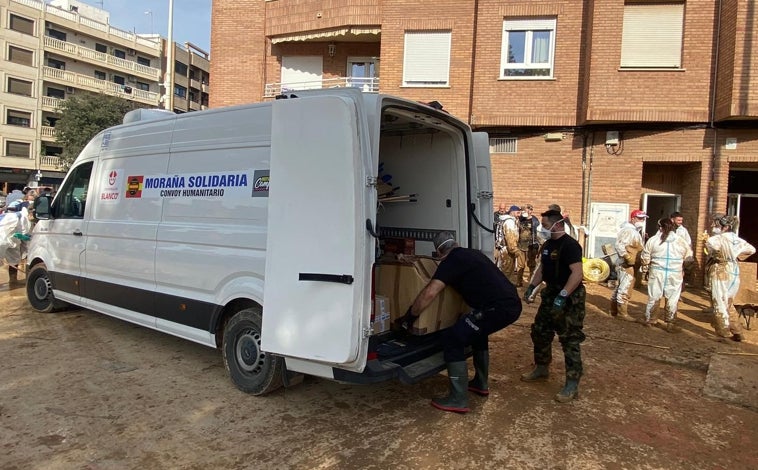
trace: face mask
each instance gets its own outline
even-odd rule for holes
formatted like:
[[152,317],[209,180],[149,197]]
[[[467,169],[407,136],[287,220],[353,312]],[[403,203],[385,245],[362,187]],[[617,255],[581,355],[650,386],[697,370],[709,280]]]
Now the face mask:
[[507,216],[507,214],[500,214],[499,216],[499,220],[503,221],[506,220]]
[[552,232],[541,225],[540,225],[538,229],[539,232],[542,237],[547,239],[552,237]]
[[717,227],[713,227],[711,230],[713,235],[716,235],[721,234],[721,229]]
[[645,222],[643,221],[636,221],[634,224],[635,227],[639,229],[641,229],[645,228]]

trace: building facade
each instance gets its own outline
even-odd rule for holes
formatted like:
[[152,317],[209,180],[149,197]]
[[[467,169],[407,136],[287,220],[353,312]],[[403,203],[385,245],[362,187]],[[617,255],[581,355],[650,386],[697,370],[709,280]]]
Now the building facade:
[[587,226],[591,234],[583,238],[587,256],[601,256],[600,247],[615,235],[615,224],[637,208],[644,208],[652,216],[646,232],[655,233],[657,219],[679,209],[683,214],[702,265],[702,244],[698,235],[709,228],[711,215],[720,211],[741,215],[740,235],[758,244],[758,190],[753,189],[758,163],[758,15],[756,2],[747,0],[471,0],[403,0],[215,0],[212,15],[212,107],[270,99],[281,91],[336,86],[354,86],[417,100],[441,102],[449,112],[490,133],[495,203],[532,204],[539,210],[558,202],[570,215],[574,224]]
[[[14,186],[57,186],[65,174],[58,157],[62,150],[55,140],[55,123],[58,118],[57,110],[62,100],[78,93],[103,93],[120,97],[145,107],[160,107],[182,112],[202,109],[208,105],[209,63],[208,53],[188,43],[183,46],[174,44],[174,77],[172,81],[167,80],[166,40],[157,35],[141,35],[111,26],[109,12],[74,0],[54,0],[48,3],[37,0],[0,0],[0,45],[2,52],[0,103],[0,146],[0,191],[8,192]],[[172,83],[173,94],[167,94],[164,83]]]

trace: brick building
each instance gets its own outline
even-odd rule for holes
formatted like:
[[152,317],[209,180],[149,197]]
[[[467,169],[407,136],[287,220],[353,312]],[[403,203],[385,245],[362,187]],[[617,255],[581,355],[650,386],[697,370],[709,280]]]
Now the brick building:
[[[612,222],[628,217],[628,210],[643,207],[652,215],[648,231],[653,234],[657,218],[679,209],[694,240],[709,226],[710,213],[727,212],[741,215],[740,235],[758,245],[758,190],[753,189],[758,169],[758,15],[755,2],[747,0],[478,0],[465,2],[448,0],[273,0],[215,0],[213,6],[211,48],[213,57],[211,107],[270,99],[283,90],[349,86],[426,101],[439,100],[449,112],[490,133],[495,203],[533,203],[539,210],[556,201],[570,211],[573,222],[590,227],[592,235],[584,240],[588,256],[599,256],[600,245],[616,234]],[[696,241],[696,253],[702,252],[702,242]]]

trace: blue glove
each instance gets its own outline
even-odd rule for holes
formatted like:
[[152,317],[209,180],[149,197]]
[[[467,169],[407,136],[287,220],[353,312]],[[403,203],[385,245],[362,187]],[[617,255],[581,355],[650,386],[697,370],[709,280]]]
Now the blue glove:
[[560,295],[555,297],[553,304],[553,310],[563,310],[565,306],[566,302],[566,297],[560,296]]
[[526,289],[524,293],[524,297],[523,297],[526,302],[530,302],[535,290],[537,286],[535,286],[531,284],[529,284]]

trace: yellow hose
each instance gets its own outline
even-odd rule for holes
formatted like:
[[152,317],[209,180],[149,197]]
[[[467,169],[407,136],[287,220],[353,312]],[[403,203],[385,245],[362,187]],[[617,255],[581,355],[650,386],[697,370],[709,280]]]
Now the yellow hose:
[[605,260],[598,258],[592,258],[590,259],[586,259],[583,263],[583,277],[586,282],[603,282],[610,276],[610,267]]

